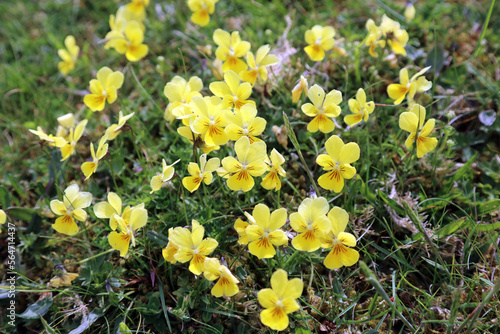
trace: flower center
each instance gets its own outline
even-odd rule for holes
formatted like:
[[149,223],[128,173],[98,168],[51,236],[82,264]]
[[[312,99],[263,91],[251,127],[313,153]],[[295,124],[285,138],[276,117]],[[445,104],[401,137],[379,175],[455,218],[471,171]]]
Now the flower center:
[[276,306],[282,307],[283,305],[283,304],[281,300],[277,300],[279,301],[276,303]]

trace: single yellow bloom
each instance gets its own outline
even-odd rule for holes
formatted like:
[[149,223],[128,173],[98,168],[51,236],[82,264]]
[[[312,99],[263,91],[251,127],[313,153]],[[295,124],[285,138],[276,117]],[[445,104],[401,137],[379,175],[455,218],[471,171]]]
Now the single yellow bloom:
[[326,217],[329,207],[327,200],[323,197],[319,197],[317,198],[307,198],[303,200],[299,207],[298,212],[290,214],[290,225],[298,234],[292,241],[292,245],[297,249],[303,251],[312,252],[320,248],[321,244],[321,237],[324,237],[331,229],[329,220]]
[[192,220],[192,233],[186,228],[178,227],[174,228],[170,237],[170,241],[178,247],[178,250],[173,257],[178,261],[182,263],[190,262],[189,270],[196,275],[201,275],[204,270],[204,266],[205,258],[218,246],[218,242],[212,238],[203,238],[205,230],[203,226],[199,224],[196,220]]
[[191,162],[188,166],[188,171],[191,176],[183,178],[182,182],[185,188],[191,192],[191,193],[198,189],[203,181],[206,185],[210,185],[213,179],[212,173],[220,166],[220,158],[212,158],[207,161],[207,155],[203,153],[200,157],[200,166],[196,163]]
[[409,0],[406,4],[405,8],[404,15],[407,21],[407,22],[411,22],[415,17],[416,12],[415,7],[414,7],[412,2],[410,1]]
[[169,102],[164,114],[164,118],[169,122],[173,120],[174,118],[181,119],[184,125],[189,125],[189,121],[194,115],[189,104],[194,96],[202,96],[200,92],[203,88],[202,80],[198,76],[191,77],[188,82],[183,78],[179,76],[175,76],[171,81],[167,83],[164,89],[164,95],[168,98]]
[[280,331],[286,329],[289,324],[288,314],[292,313],[300,309],[300,305],[295,301],[302,295],[303,287],[303,282],[298,278],[288,280],[287,272],[279,268],[271,277],[271,289],[267,288],[259,291],[257,296],[260,304],[265,309],[260,314],[260,318],[262,323],[272,329]]
[[106,135],[108,136],[108,141],[110,141],[114,139],[122,132],[123,132],[123,128],[127,120],[131,118],[135,113],[128,114],[127,116],[123,116],[123,112],[119,110],[119,117],[118,124],[113,124],[108,127],[106,131]]
[[92,79],[90,82],[90,94],[85,95],[84,102],[92,111],[101,111],[104,109],[106,101],[111,104],[117,99],[117,90],[121,88],[124,80],[124,75],[118,71],[113,72],[109,67],[102,67],[97,73],[97,79]]
[[270,159],[269,172],[263,179],[261,183],[262,187],[268,190],[274,189],[276,191],[281,189],[281,183],[280,176],[285,178],[286,173],[282,166],[285,161],[284,157],[275,149],[273,148],[270,155]]
[[6,223],[7,216],[6,215],[5,211],[0,209],[0,225],[2,225]]
[[46,134],[41,127],[37,127],[37,130],[35,130],[29,129],[30,132],[36,135],[40,138],[40,140],[48,144],[48,146],[57,147],[62,148],[60,147],[64,147],[67,143],[66,139],[62,137],[58,136],[55,136],[51,134]]
[[220,148],[218,145],[210,146],[205,143],[203,139],[199,134],[192,131],[191,127],[187,126],[182,126],[177,129],[177,131],[181,136],[185,138],[193,145],[201,149],[205,154],[209,154],[211,152]]
[[292,102],[296,104],[299,100],[303,90],[306,96],[308,93],[308,83],[306,78],[302,75],[301,76],[299,82],[296,84],[292,90]]
[[238,31],[230,33],[221,29],[216,29],[213,35],[213,40],[219,46],[216,50],[216,57],[223,62],[222,68],[223,72],[231,70],[237,73],[246,70],[247,66],[240,58],[245,57],[251,46],[249,42],[243,40],[242,42]]
[[224,130],[224,129],[228,122],[227,122],[222,104],[222,100],[218,97],[214,96],[202,98],[198,96],[194,96],[189,104],[193,112],[197,117],[191,122],[191,130],[196,133],[200,134],[204,142],[209,146],[214,146],[223,145],[227,143],[229,139]]
[[338,106],[342,101],[342,97],[341,92],[337,90],[333,90],[325,96],[325,92],[319,85],[315,85],[310,88],[307,95],[313,104],[309,103],[302,105],[301,109],[307,116],[314,117],[308,125],[307,130],[311,132],[317,132],[319,130],[324,133],[329,133],[335,129],[335,125],[331,118],[339,116],[341,112],[341,108]]
[[344,179],[351,179],[356,173],[356,168],[351,166],[350,164],[358,160],[360,155],[360,150],[358,145],[353,142],[345,144],[340,137],[333,135],[326,141],[325,146],[327,154],[322,154],[317,157],[316,161],[318,165],[322,166],[327,173],[322,175],[317,181],[322,188],[338,192],[342,191],[344,184]]
[[108,151],[108,145],[106,142],[108,138],[106,134],[100,139],[97,150],[97,154],[94,150],[93,143],[90,143],[90,148],[91,154],[93,161],[89,161],[85,162],[81,165],[81,169],[86,178],[84,179],[88,179],[92,174],[96,172],[99,164],[99,160],[101,160]]
[[61,161],[65,161],[67,159],[72,155],[73,155],[76,150],[76,145],[79,140],[83,134],[83,133],[88,122],[87,120],[82,120],[74,129],[72,128],[70,129],[70,133],[68,139],[68,140],[64,146],[60,147],[62,157]]
[[379,55],[375,52],[375,48],[379,46],[382,48],[384,48],[386,44],[386,41],[381,38],[383,38],[383,34],[382,30],[378,27],[372,19],[369,19],[366,23],[366,28],[368,31],[368,35],[365,41],[365,45],[369,47],[369,52],[372,57],[376,57]]
[[369,119],[369,114],[373,113],[375,106],[374,101],[366,102],[366,95],[365,91],[361,88],[359,88],[356,94],[356,99],[349,99],[348,104],[351,111],[354,115],[348,115],[344,117],[344,121],[350,126],[352,126],[364,120],[365,122]]
[[319,25],[315,25],[312,29],[306,31],[305,36],[305,40],[308,46],[304,48],[305,51],[311,60],[316,61],[322,61],[325,56],[325,51],[331,50],[334,46],[335,43],[334,38],[335,34],[335,30],[332,26],[327,26],[323,27]]
[[211,290],[211,294],[216,297],[224,297],[222,296],[230,297],[234,295],[240,291],[237,285],[239,282],[236,278],[229,270],[226,266],[220,264],[217,258],[210,258],[206,257],[204,264],[204,276],[207,280],[211,281],[218,280],[218,281]]
[[288,239],[286,234],[283,230],[279,229],[286,223],[287,215],[286,209],[282,208],[276,210],[271,213],[269,208],[264,204],[257,204],[252,212],[252,216],[256,223],[246,227],[245,231],[249,242],[248,248],[250,253],[260,259],[265,258],[272,258],[276,253],[274,246],[280,246],[288,243]]
[[125,4],[125,8],[128,12],[132,13],[138,18],[142,21],[143,19],[144,21],[146,8],[148,6],[150,1],[148,0],[131,0],[131,2],[126,5]]
[[432,82],[428,81],[425,77],[419,77],[431,68],[427,67],[420,71],[416,74],[409,80],[408,74],[408,70],[404,68],[400,70],[400,84],[390,84],[387,89],[387,92],[390,98],[395,100],[394,103],[395,105],[399,105],[403,100],[408,93],[408,101],[412,102],[417,91],[418,92],[424,92],[428,90],[432,87]]
[[219,97],[223,99],[222,107],[223,109],[232,108],[240,109],[244,105],[249,103],[255,106],[255,101],[247,100],[250,96],[252,92],[252,88],[251,84],[247,82],[241,83],[240,78],[237,73],[231,70],[226,71],[224,74],[224,81],[216,82],[211,83],[209,87],[211,91],[214,95]]
[[267,82],[268,72],[266,68],[273,65],[278,64],[279,59],[276,55],[268,54],[270,50],[269,45],[264,45],[259,48],[256,53],[256,57],[252,52],[247,52],[246,59],[249,69],[240,73],[241,80],[251,83],[253,87],[258,78],[261,84]]
[[328,269],[337,269],[343,266],[353,266],[359,259],[359,252],[351,248],[356,246],[356,239],[351,233],[344,232],[349,219],[348,213],[339,207],[335,206],[328,214],[328,218],[331,224],[331,230],[323,240],[323,248],[333,247],[323,262]]
[[162,173],[159,175],[154,176],[151,180],[150,185],[152,189],[153,190],[149,193],[151,194],[161,189],[161,187],[165,184],[174,176],[175,170],[173,166],[181,160],[176,160],[173,164],[169,165],[167,165],[165,160],[163,158],[162,160]]
[[62,217],[57,218],[54,224],[52,225],[53,229],[60,233],[68,235],[74,235],[80,230],[74,219],[84,222],[87,218],[87,214],[83,209],[89,207],[92,201],[92,194],[88,192],[80,192],[77,184],[72,184],[65,189],[63,197],[63,201],[57,200],[52,200],[50,203],[51,210],[57,215]]
[[409,112],[404,112],[400,115],[399,122],[400,129],[410,132],[410,134],[405,142],[405,146],[410,149],[415,141],[416,137],[417,151],[417,157],[420,158],[436,148],[438,142],[436,138],[429,137],[433,130],[435,125],[435,119],[430,119],[424,124],[426,116],[426,111],[424,107],[416,103]]
[[236,141],[245,136],[249,138],[251,144],[257,141],[262,141],[255,136],[260,136],[265,129],[267,123],[262,117],[256,117],[257,113],[256,107],[252,104],[245,104],[239,109],[234,109],[234,113],[230,110],[225,110],[225,117],[229,124],[225,128],[225,133],[229,138],[231,140]]
[[64,42],[66,49],[59,49],[58,54],[62,61],[58,63],[58,68],[61,73],[65,76],[72,70],[75,68],[79,53],[80,49],[76,44],[75,37],[70,35],[66,37]]
[[114,48],[118,53],[125,54],[127,59],[132,62],[138,61],[146,56],[149,50],[147,45],[143,44],[144,36],[144,32],[138,22],[134,21],[128,21],[125,26],[124,32],[123,33],[116,30],[112,30],[105,36],[111,42],[106,45]]
[[118,225],[120,232],[112,231],[108,236],[108,241],[112,248],[116,250],[120,251],[120,256],[123,257],[127,254],[131,242],[133,247],[135,247],[135,237],[137,230],[138,230],[147,224],[148,215],[147,210],[143,208],[136,208],[130,211],[130,215],[127,220],[117,215],[114,216]]
[[266,145],[263,141],[255,142],[251,145],[248,137],[241,137],[235,144],[235,151],[238,159],[231,157],[227,157],[222,160],[222,166],[230,175],[227,179],[227,185],[231,190],[236,191],[241,190],[246,192],[253,188],[255,182],[252,177],[260,176],[266,172],[267,166],[265,162],[266,158]]
[[52,287],[57,288],[64,285],[71,285],[72,281],[76,279],[79,275],[80,274],[74,273],[70,273],[66,271],[62,265],[56,265],[55,268],[55,276],[50,280],[49,285]]
[[215,4],[219,0],[188,0],[188,7],[193,13],[191,16],[191,21],[196,24],[202,27],[207,25],[210,20],[210,14],[214,14]]

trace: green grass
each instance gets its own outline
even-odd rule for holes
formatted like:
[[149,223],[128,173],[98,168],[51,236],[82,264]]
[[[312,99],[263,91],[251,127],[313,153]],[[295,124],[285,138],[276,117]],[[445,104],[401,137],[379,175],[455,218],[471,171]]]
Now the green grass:
[[[305,282],[299,311],[290,314],[289,333],[357,332],[364,333],[441,332],[495,333],[500,310],[498,299],[498,249],[500,201],[499,135],[500,131],[498,62],[500,21],[495,16],[495,1],[445,3],[440,1],[416,2],[417,17],[411,22],[400,21],[410,36],[405,57],[399,55],[393,64],[383,57],[372,58],[363,44],[369,17],[379,24],[384,13],[396,20],[404,12],[404,2],[374,1],[325,2],[317,1],[219,1],[209,26],[201,28],[189,23],[189,11],[184,1],[151,3],[147,11],[145,42],[149,47],[148,57],[134,64],[100,42],[109,30],[108,20],[121,3],[88,1],[49,1],[0,3],[0,152],[0,208],[7,212],[9,222],[15,224],[17,261],[16,327],[9,326],[4,306],[10,302],[6,294],[0,294],[0,326],[11,332],[66,333],[78,327],[100,333],[117,333],[122,321],[134,332],[255,333],[269,331],[259,320],[260,307],[256,293],[269,286],[270,275],[279,267]],[[250,41],[254,53],[260,45],[271,44],[271,53],[282,54],[295,48],[281,74],[264,88],[255,86],[251,97],[268,126],[262,136],[269,152],[274,148],[284,155],[287,174],[280,192],[266,191],[258,184],[248,193],[230,191],[223,179],[214,174],[214,182],[190,195],[181,182],[193,157],[192,146],[175,131],[181,122],[166,123],[162,116],[168,102],[162,89],[176,74],[187,79],[195,75],[203,79],[203,95],[211,95],[208,85],[217,80],[209,67],[216,53],[211,34],[216,29],[239,30],[243,40]],[[331,272],[322,263],[329,250],[308,253],[297,251],[289,244],[279,248],[275,258],[260,260],[247,252],[247,247],[238,245],[234,222],[262,202],[274,210],[284,206],[290,216],[313,189],[323,170],[315,161],[331,134],[340,135],[344,142],[357,142],[361,151],[356,177],[348,181],[340,195],[320,188],[315,192],[350,213],[347,231],[355,235],[362,262]],[[204,225],[206,235],[220,242],[212,256],[222,258],[239,281],[240,293],[230,298],[215,298],[209,293],[213,283],[189,273],[187,264],[170,264],[163,259],[161,251],[168,241],[168,228],[191,225],[192,218]],[[403,145],[408,133],[399,129],[398,120],[406,105],[396,107],[386,93],[388,84],[398,82],[399,69],[408,65],[411,74],[431,64],[432,68],[426,75],[434,87],[417,100],[427,108],[427,118],[436,118],[437,148],[421,159]],[[124,259],[110,249],[108,221],[95,217],[93,205],[104,200],[111,190],[121,195],[124,206],[144,203],[150,219],[136,237],[137,244]],[[309,120],[292,101],[291,90],[302,73],[307,72],[309,83],[343,92],[342,114],[336,120],[340,127],[328,135],[306,132]],[[94,196],[87,222],[79,224],[81,232],[71,237],[56,233],[51,226],[56,219],[49,206],[74,181]],[[61,163],[59,150],[41,145],[28,130],[40,126],[49,133],[56,133],[57,117],[70,112],[90,122],[74,156]],[[124,72],[125,80],[116,102],[93,114],[82,102],[90,81],[103,65]],[[97,142],[109,124],[117,121],[118,110],[136,115],[126,123],[131,127],[110,144],[110,155],[89,180],[85,181],[79,165],[90,157],[89,144]],[[321,63],[312,63],[304,52],[304,32],[316,24],[334,26],[348,54],[343,57],[330,53]],[[377,105],[368,122],[348,129],[342,117],[350,113],[347,102],[361,86]],[[57,70],[58,50],[68,34],[74,35],[82,51],[76,67],[66,79]],[[150,178],[160,172],[162,158],[169,163],[181,160],[175,167],[179,175],[158,193],[150,194]],[[48,285],[58,263],[79,276],[70,286],[55,288]],[[290,133],[286,148],[279,142],[272,126],[285,128],[284,113],[297,140]],[[1,254],[7,254],[7,225],[0,226]],[[208,157],[234,156],[233,147],[225,146]],[[212,44],[212,55],[203,55],[195,47]],[[8,289],[7,273],[2,276],[2,289]],[[2,255],[2,272],[7,272],[7,257]],[[496,117],[490,126],[483,121],[492,115]],[[293,232],[288,222],[283,229]]]

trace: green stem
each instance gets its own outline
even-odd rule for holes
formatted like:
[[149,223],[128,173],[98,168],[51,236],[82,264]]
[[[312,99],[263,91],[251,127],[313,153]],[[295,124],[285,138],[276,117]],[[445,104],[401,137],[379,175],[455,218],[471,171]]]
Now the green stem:
[[289,120],[285,112],[283,112],[283,117],[284,121],[288,134],[288,136],[297,151],[297,153],[308,176],[316,192],[317,196],[320,196],[320,192],[319,189],[316,184],[312,174],[308,167],[302,154],[300,148],[298,141],[292,128],[291,127]]
[[492,15],[493,10],[495,3],[496,0],[492,0],[490,6],[487,16],[483,25],[483,28],[480,36],[478,41],[477,42],[475,50],[473,56],[474,58],[478,56],[482,41],[484,38],[490,19]]
[[112,252],[116,250],[114,249],[110,249],[108,250],[98,254],[85,259],[80,261],[69,264],[69,265],[73,265],[82,264],[90,260],[98,257]]

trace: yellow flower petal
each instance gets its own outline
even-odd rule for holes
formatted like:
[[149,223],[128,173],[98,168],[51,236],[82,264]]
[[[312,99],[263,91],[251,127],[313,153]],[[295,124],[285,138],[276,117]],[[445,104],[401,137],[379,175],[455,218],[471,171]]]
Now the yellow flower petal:
[[74,218],[70,215],[65,215],[56,219],[55,223],[52,225],[53,229],[60,233],[68,235],[74,235],[79,232],[79,228],[78,226],[73,219]]

